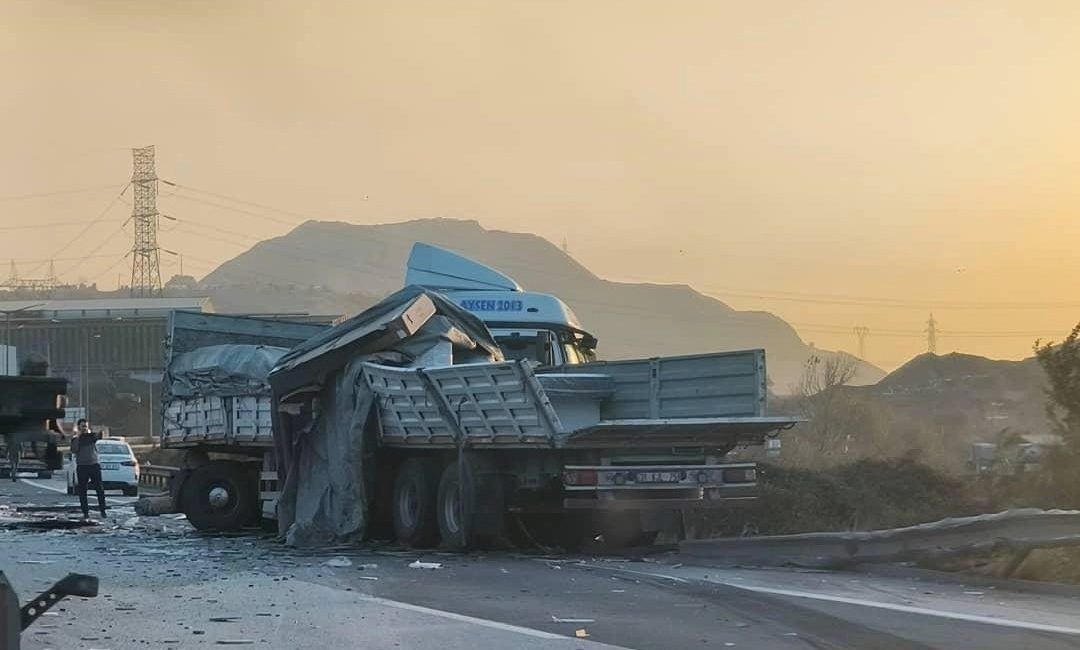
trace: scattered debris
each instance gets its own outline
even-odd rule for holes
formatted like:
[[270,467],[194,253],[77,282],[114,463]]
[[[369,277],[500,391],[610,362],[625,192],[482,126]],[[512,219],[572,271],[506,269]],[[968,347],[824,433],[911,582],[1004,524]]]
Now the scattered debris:
[[372,581],[376,581],[380,579],[379,578],[375,576],[359,576],[359,579],[364,580]]
[[209,620],[212,622],[226,623],[239,621],[243,617],[237,616],[221,616],[217,617],[211,617]]
[[378,568],[378,564],[374,563],[362,563],[357,566],[357,570],[361,570],[376,569]]
[[352,561],[344,557],[338,556],[324,562],[324,566],[342,568],[352,566]]
[[578,624],[595,623],[595,619],[587,618],[562,618],[552,615],[551,618],[553,623],[567,623]]
[[222,645],[245,645],[254,644],[256,641],[249,639],[221,639],[216,642],[217,644]]
[[418,560],[408,564],[409,568],[418,569],[442,569],[442,563],[434,562],[425,562]]
[[589,638],[590,634],[583,628],[575,630],[575,637],[580,638]]

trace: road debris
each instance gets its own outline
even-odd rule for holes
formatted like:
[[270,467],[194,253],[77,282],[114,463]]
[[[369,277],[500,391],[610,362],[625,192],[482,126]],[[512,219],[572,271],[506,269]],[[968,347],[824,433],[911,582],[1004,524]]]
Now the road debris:
[[563,618],[552,615],[551,618],[553,623],[561,623],[578,624],[595,623],[595,619],[589,618]]
[[582,628],[575,631],[575,637],[580,638],[589,638],[590,636],[586,629]]
[[219,645],[247,645],[254,644],[256,641],[249,639],[222,639],[215,642]]
[[343,568],[352,566],[352,561],[347,558],[340,556],[338,556],[324,562],[324,566],[339,568]]
[[237,616],[221,616],[217,617],[211,617],[209,620],[212,622],[227,623],[239,621],[243,617]]
[[442,568],[442,563],[436,562],[427,562],[416,560],[408,565],[409,568],[418,569],[429,569],[433,570]]

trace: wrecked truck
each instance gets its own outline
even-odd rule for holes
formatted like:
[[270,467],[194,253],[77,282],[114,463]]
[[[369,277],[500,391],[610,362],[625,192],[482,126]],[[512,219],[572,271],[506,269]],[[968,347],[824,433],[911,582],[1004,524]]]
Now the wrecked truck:
[[[506,534],[571,547],[599,538],[614,546],[647,542],[671,514],[688,507],[710,507],[754,498],[756,466],[723,459],[738,444],[761,444],[766,436],[795,424],[793,419],[765,417],[765,358],[762,350],[606,362],[595,360],[596,339],[582,329],[568,307],[554,296],[528,292],[499,272],[444,250],[418,244],[410,258],[406,287],[365,312],[318,333],[281,355],[268,376],[270,397],[264,399],[274,451],[241,462],[221,456],[225,449],[198,459],[190,477],[204,476],[181,490],[180,501],[205,512],[187,514],[193,523],[246,524],[259,512],[276,518],[278,529],[288,542],[305,546],[387,534],[412,547],[464,548]],[[190,408],[170,397],[166,411]],[[186,435],[182,418],[174,418],[176,435]]]

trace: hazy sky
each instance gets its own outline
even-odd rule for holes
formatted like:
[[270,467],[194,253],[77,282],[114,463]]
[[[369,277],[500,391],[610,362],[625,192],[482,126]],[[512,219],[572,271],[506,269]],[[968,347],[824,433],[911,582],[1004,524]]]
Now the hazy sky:
[[[371,223],[432,216],[472,218],[491,228],[534,232],[561,244],[598,274],[615,279],[689,283],[740,308],[771,310],[793,322],[808,342],[855,351],[854,325],[868,326],[867,359],[890,368],[924,347],[917,335],[931,309],[945,332],[980,333],[942,337],[940,347],[1010,358],[1026,356],[1035,333],[1060,337],[1080,316],[1080,181],[1080,2],[1070,0],[691,2],[574,1],[306,2],[0,1],[0,107],[4,135],[0,149],[0,260],[15,257],[24,276],[52,255],[60,275],[114,285],[132,236],[120,226],[131,209],[124,198],[91,227],[130,174],[130,146],[157,145],[159,175],[191,188],[247,199],[305,216]],[[248,206],[249,214],[208,205],[222,198],[163,186],[160,208],[181,220],[162,224],[161,245],[184,254],[185,270],[200,276],[259,238],[281,234],[302,217]],[[21,195],[104,186],[112,188],[18,200]],[[46,221],[64,223],[47,232],[20,227]]]

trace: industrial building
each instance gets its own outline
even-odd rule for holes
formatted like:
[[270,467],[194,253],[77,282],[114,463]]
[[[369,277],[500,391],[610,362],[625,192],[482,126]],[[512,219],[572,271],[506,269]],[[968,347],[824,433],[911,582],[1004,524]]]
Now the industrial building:
[[75,300],[28,300],[0,301],[0,341],[18,356],[15,360],[5,358],[5,367],[10,367],[29,354],[36,353],[48,360],[51,374],[64,376],[69,379],[68,404],[72,413],[79,413],[116,431],[142,436],[157,432],[152,415],[163,368],[165,336],[169,314],[174,311],[214,312],[209,297],[181,298],[118,298]]

